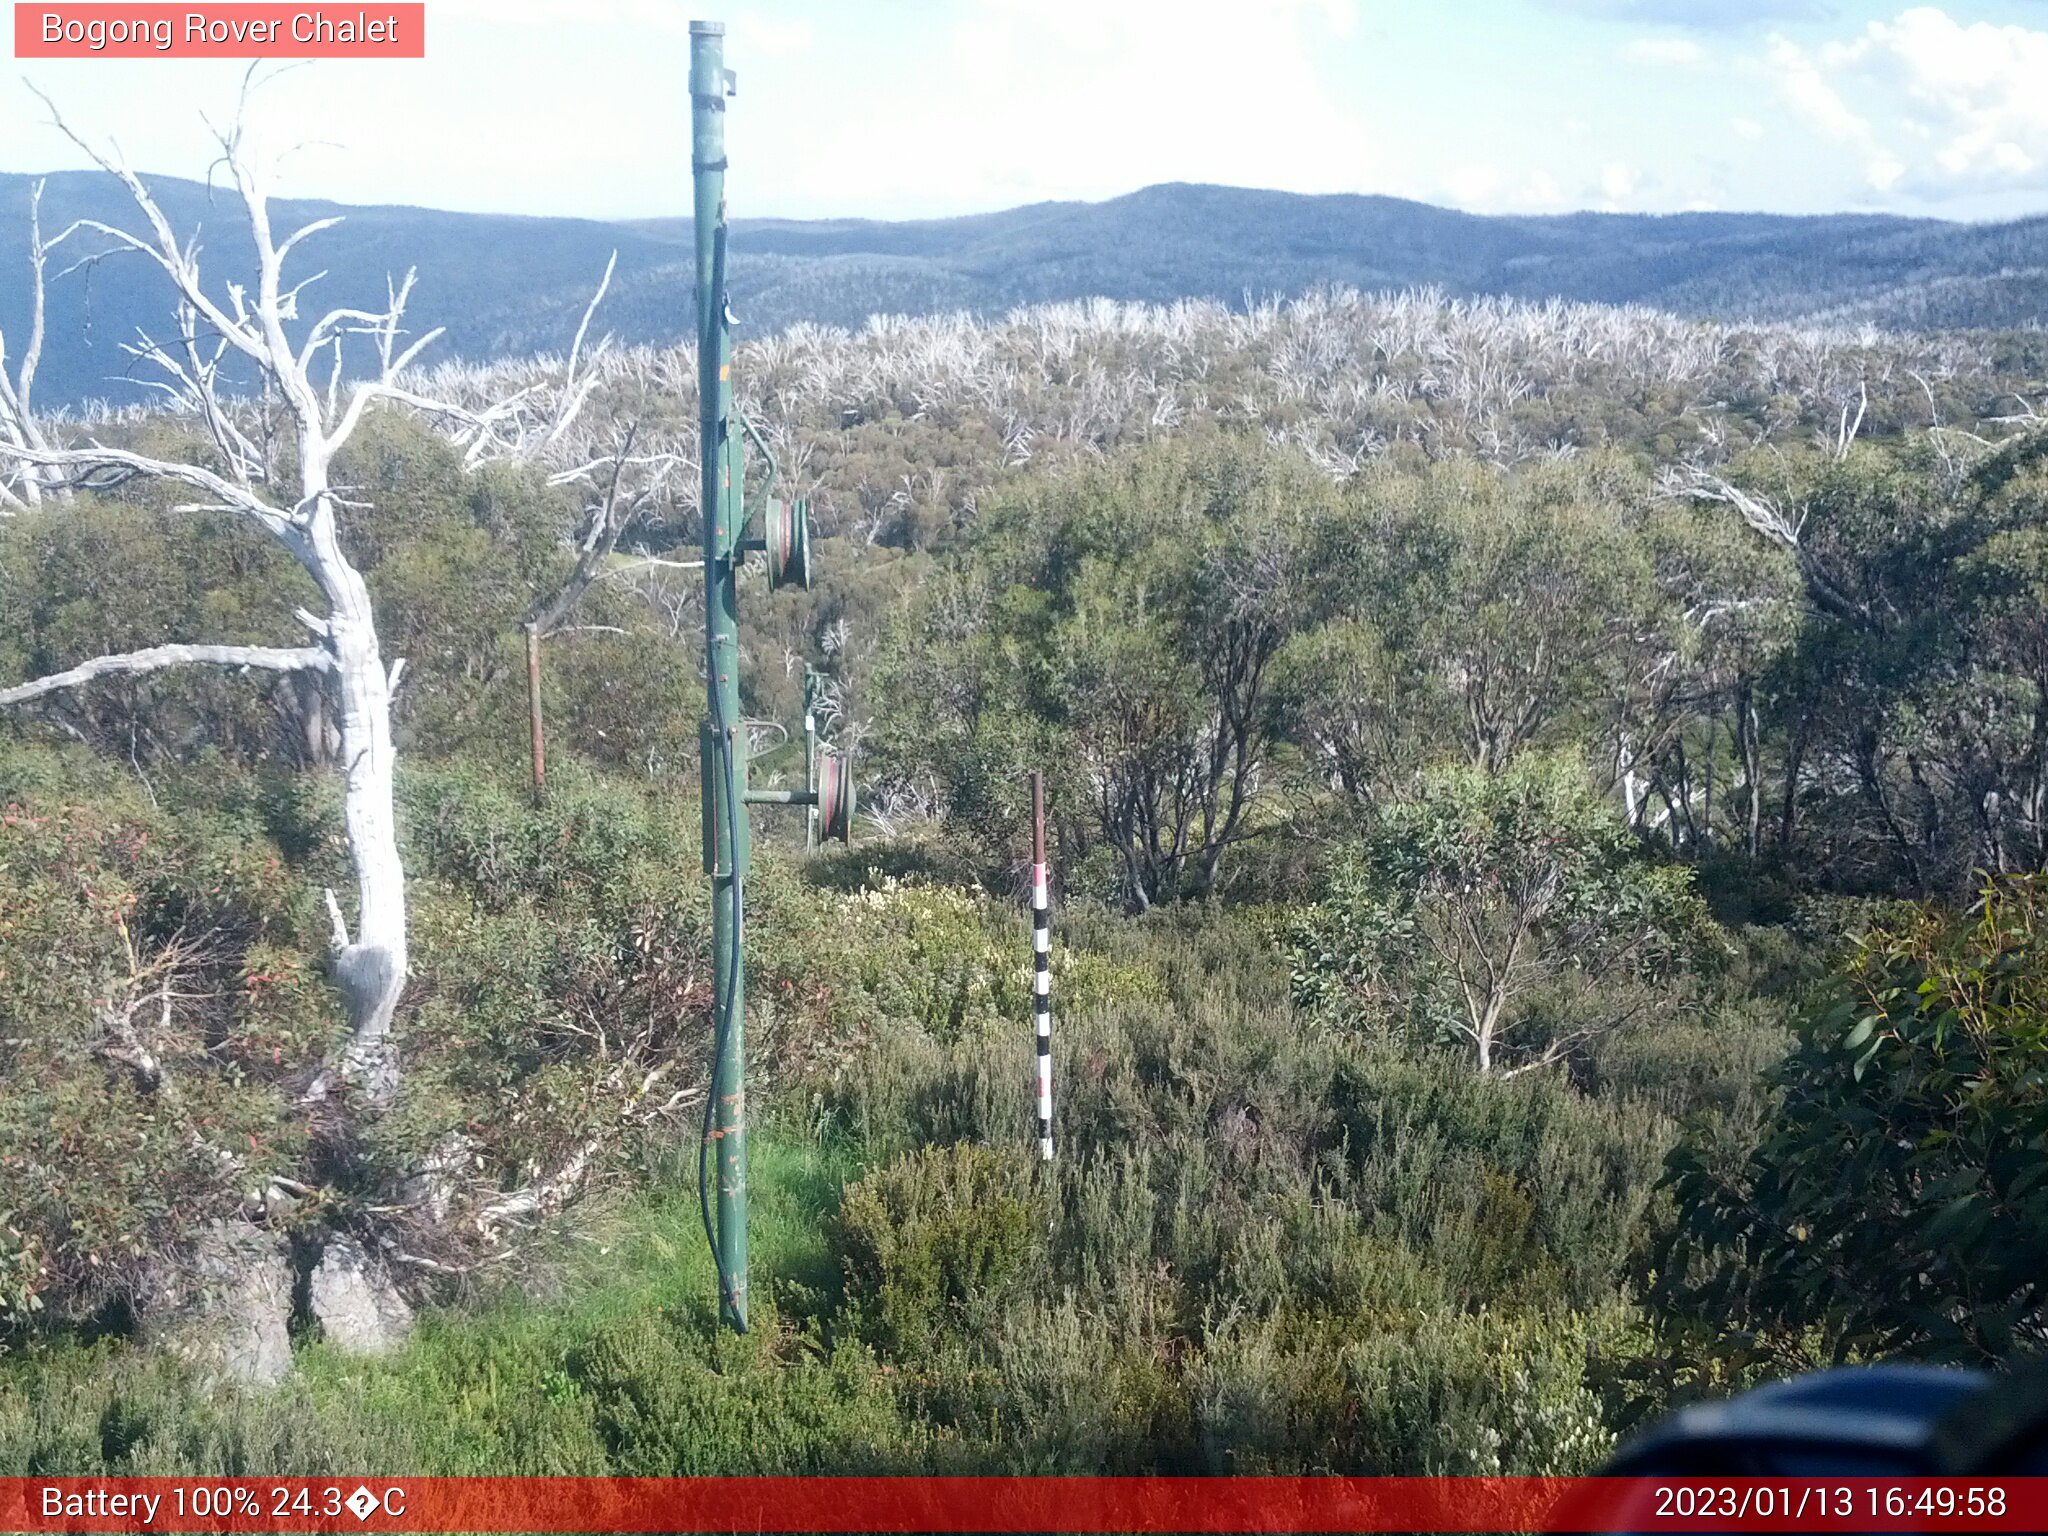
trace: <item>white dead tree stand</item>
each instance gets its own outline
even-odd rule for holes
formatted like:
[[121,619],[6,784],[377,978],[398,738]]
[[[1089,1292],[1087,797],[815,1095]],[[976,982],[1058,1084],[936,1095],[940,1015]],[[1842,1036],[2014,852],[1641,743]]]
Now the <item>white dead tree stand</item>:
[[[14,373],[10,378],[7,338],[0,332],[0,444],[25,449],[44,450],[49,446],[33,414],[33,390],[45,332],[46,271],[49,252],[72,232],[68,230],[46,243],[41,232],[40,207],[45,183],[38,180],[30,192],[29,250],[31,310],[28,333]],[[22,463],[11,476],[0,470],[0,515],[39,504],[51,471]]]
[[[104,156],[67,127],[52,107],[54,125],[126,187],[146,227],[142,234],[84,219],[63,234],[100,236],[104,255],[132,254],[158,266],[173,290],[175,331],[164,341],[143,333],[126,351],[163,376],[151,381],[203,427],[218,467],[143,455],[99,442],[59,447],[17,409],[0,432],[0,471],[8,470],[17,497],[70,489],[105,491],[137,478],[173,482],[195,494],[180,510],[225,510],[248,518],[278,542],[312,578],[325,611],[296,613],[314,643],[299,648],[175,643],[104,657],[0,692],[0,705],[21,703],[104,676],[204,664],[317,674],[338,710],[347,843],[358,884],[354,934],[330,890],[336,974],[352,1028],[342,1059],[317,1076],[308,1093],[318,1099],[345,1082],[367,1108],[388,1107],[396,1093],[399,1069],[388,1034],[407,970],[407,903],[395,827],[391,703],[405,661],[382,658],[368,585],[342,546],[336,514],[346,503],[331,480],[332,463],[373,406],[385,401],[431,416],[467,447],[470,464],[525,437],[527,392],[481,409],[426,399],[406,387],[406,369],[441,332],[410,337],[403,324],[414,275],[389,286],[384,309],[333,308],[297,332],[301,296],[321,273],[286,285],[285,262],[302,243],[341,220],[322,218],[277,239],[262,184],[243,143],[241,120],[219,136],[223,164],[246,210],[255,261],[255,287],[223,282],[218,297],[203,283],[197,239],[181,242],[153,195],[120,159]],[[345,378],[343,351],[368,346],[376,361],[367,377]],[[226,375],[230,365],[260,386],[260,399],[236,399]],[[589,390],[565,389],[549,436],[558,432]]]

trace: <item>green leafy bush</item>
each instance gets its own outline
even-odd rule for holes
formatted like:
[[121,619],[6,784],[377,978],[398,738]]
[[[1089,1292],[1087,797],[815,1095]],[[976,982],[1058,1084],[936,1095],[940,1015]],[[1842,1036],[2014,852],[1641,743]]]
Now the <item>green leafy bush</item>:
[[1374,815],[1363,838],[1333,870],[1330,894],[1293,926],[1297,996],[1316,1007],[1356,1015],[1407,1038],[1456,1040],[1472,1046],[1479,1070],[1556,1061],[1610,1032],[1673,1005],[1673,988],[1725,945],[1683,867],[1655,861],[1570,758],[1525,757],[1496,772],[1456,767],[1431,774],[1414,796],[1387,804]]
[[1346,1193],[1377,1227],[1417,1251],[1458,1301],[1471,1305],[1513,1297],[1536,1309],[1558,1303],[1589,1310],[1612,1299],[1673,1132],[1671,1124],[1642,1106],[1592,1099],[1554,1076],[1491,1083],[1445,1061],[1417,1061],[1383,1048],[1353,1055],[1337,1071],[1331,1090],[1348,1170]]
[[1929,909],[1864,935],[1841,978],[1836,1004],[1809,1016],[1799,1046],[1774,1075],[1783,1102],[1745,1166],[1728,1171],[1691,1139],[1674,1150],[1667,1177],[1678,1208],[1658,1252],[1658,1289],[1681,1339],[1739,1366],[1756,1359],[1803,1359],[1817,1346],[1836,1358],[1888,1352],[1992,1363],[2040,1353],[2048,1341],[2048,1128],[2048,885],[2036,877],[1993,881],[1967,920]]
[[1345,1329],[1295,1330],[1282,1319],[1224,1318],[1210,1331],[1193,1374],[1203,1463],[1212,1470],[1247,1474],[1341,1473],[1355,1475],[1559,1475],[1590,1470],[1613,1445],[1588,1373],[1589,1355],[1614,1327],[1613,1315],[1529,1321],[1507,1315],[1450,1311],[1404,1317],[1398,1327],[1373,1327],[1365,1320]]

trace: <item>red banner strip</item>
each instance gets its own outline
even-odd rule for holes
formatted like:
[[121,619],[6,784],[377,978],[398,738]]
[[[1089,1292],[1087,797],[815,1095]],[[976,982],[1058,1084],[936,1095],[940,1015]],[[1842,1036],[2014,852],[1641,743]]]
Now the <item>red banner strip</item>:
[[871,1477],[737,1478],[348,1478],[324,1479],[0,1478],[0,1530],[11,1532],[1049,1532],[1718,1532],[2048,1531],[2048,1478],[1948,1480],[1786,1479]]
[[17,58],[152,58],[205,57],[297,59],[338,57],[419,58],[425,57],[425,4],[374,0],[369,5],[301,5],[266,3],[158,4],[92,3],[15,3],[14,8],[14,50]]

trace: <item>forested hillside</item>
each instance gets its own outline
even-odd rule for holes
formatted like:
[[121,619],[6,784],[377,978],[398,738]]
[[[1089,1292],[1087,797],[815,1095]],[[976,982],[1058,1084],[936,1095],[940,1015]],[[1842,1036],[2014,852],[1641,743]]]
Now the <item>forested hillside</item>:
[[[757,335],[805,322],[859,329],[872,314],[1004,313],[1013,306],[1100,296],[1157,303],[1203,298],[1233,305],[1300,294],[1318,285],[1651,305],[1683,315],[1953,329],[2037,327],[2048,311],[2048,220],[1979,226],[1871,215],[1788,217],[1745,214],[1478,216],[1387,197],[1315,196],[1178,183],[1098,203],[1051,203],[950,220],[905,221],[745,219],[734,224],[732,275],[735,308]],[[592,285],[618,253],[607,321],[625,341],[664,345],[687,329],[691,254],[687,220],[645,220],[628,224],[279,202],[281,222],[347,215],[323,240],[323,302],[382,302],[386,274],[419,265],[422,291],[454,355],[479,362],[565,348]],[[161,320],[146,271],[127,255],[73,272],[51,288],[53,334],[68,338],[43,369],[46,405],[142,400],[124,344]],[[245,241],[238,205],[220,190],[166,176],[149,181],[177,228],[201,227],[217,260],[236,261]],[[123,194],[107,177],[65,172],[48,178],[44,212],[50,234],[80,218],[119,219]],[[0,176],[0,271],[21,271],[31,177]],[[0,331],[25,333],[26,292],[0,285]],[[104,243],[81,233],[53,273]]]
[[[708,1052],[709,936],[695,769],[703,651],[692,356],[668,348],[412,369],[335,455],[336,536],[368,587],[391,693],[410,954],[380,1074],[335,1072],[351,1041],[349,765],[319,672],[177,667],[22,695],[28,681],[170,641],[300,649],[326,595],[261,519],[142,479],[15,476],[0,538],[0,1311],[0,1472],[1579,1471],[1671,1403],[1830,1360],[1900,1355],[2008,1365],[2048,1341],[2044,913],[2048,859],[2048,442],[2042,338],[1728,325],[1627,308],[1320,290],[1291,303],[1077,304],[761,336],[734,360],[744,407],[819,520],[813,590],[743,586],[743,672],[757,783],[788,783],[803,661],[823,669],[827,736],[858,753],[866,814],[850,849],[806,856],[789,822],[758,822],[748,908],[756,1202],[754,1329],[720,1331],[694,1175]],[[1057,1161],[1034,1161],[1025,846],[1028,770],[1047,772],[1056,881]],[[256,451],[256,425],[140,411],[94,419],[100,451],[211,465]],[[524,627],[574,593],[541,642],[548,782],[531,792]],[[346,1281],[381,1321],[346,1332],[319,1290]]]

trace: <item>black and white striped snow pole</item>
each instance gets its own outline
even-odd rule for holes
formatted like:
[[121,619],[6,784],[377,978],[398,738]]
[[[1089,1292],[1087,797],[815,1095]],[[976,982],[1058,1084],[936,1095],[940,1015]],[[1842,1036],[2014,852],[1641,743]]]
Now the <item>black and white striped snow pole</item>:
[[1032,812],[1033,816],[1031,891],[1033,924],[1034,984],[1033,1000],[1036,1031],[1036,1094],[1039,1149],[1043,1162],[1053,1158],[1049,900],[1049,885],[1045,843],[1045,820],[1042,772],[1031,773]]

